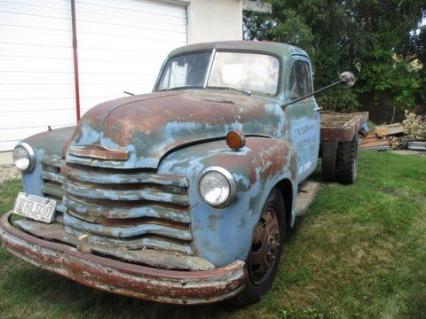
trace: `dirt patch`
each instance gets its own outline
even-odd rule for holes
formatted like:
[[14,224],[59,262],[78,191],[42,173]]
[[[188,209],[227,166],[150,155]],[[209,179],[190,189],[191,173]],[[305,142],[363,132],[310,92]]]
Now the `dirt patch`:
[[6,164],[4,165],[0,165],[0,183],[8,179],[14,179],[22,177],[18,169],[13,165],[10,165]]
[[383,192],[399,198],[403,197],[403,198],[417,202],[421,204],[426,204],[426,199],[425,192],[411,192],[400,189],[388,187],[384,187],[380,189]]
[[426,152],[422,151],[404,150],[391,150],[390,152],[395,154],[402,155],[413,155],[422,156],[426,156]]

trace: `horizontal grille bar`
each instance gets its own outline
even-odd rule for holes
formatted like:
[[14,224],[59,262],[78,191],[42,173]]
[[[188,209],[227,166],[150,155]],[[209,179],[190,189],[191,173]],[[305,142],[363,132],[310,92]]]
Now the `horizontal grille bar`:
[[52,155],[46,155],[42,158],[41,162],[43,166],[51,166],[56,168],[59,169],[64,166],[64,162],[65,163],[61,158],[60,156],[51,154]]
[[65,166],[62,171],[63,174],[69,178],[79,181],[98,184],[155,184],[167,186],[188,187],[188,182],[186,178],[180,176],[164,174],[155,174],[140,172],[128,171],[119,173],[115,170],[100,169],[96,170],[78,167]]
[[66,208],[63,203],[57,201],[56,210],[62,213],[65,213],[66,212]]
[[64,224],[73,228],[99,235],[116,238],[129,238],[149,234],[156,234],[181,240],[192,240],[192,236],[189,228],[185,229],[178,228],[174,225],[169,226],[165,223],[155,222],[150,221],[127,227],[123,226],[108,226],[86,222],[67,213],[64,216]]
[[53,196],[55,198],[60,200],[63,196],[63,191],[61,185],[55,184],[56,183],[45,182],[42,188],[42,191],[44,194]]
[[186,195],[175,194],[163,192],[160,189],[148,186],[140,189],[117,189],[101,187],[101,185],[94,185],[72,182],[66,179],[63,186],[64,190],[68,193],[83,198],[104,200],[125,201],[134,201],[143,200],[168,203],[172,203],[180,205],[187,205],[190,204]]
[[[118,239],[90,234],[89,237],[89,241],[92,245],[107,248],[124,248],[128,250],[155,249],[160,249],[179,252],[185,254],[193,255],[193,252],[191,246],[188,242],[183,241],[179,241],[159,236],[153,236],[153,235],[134,238],[126,239]],[[86,233],[70,227],[64,226],[67,233],[71,234],[77,237],[77,238]]]
[[47,171],[43,171],[41,174],[41,177],[45,180],[51,181],[53,182],[62,184],[64,180],[64,179],[63,175],[56,173]]
[[190,223],[191,219],[187,210],[170,207],[163,205],[148,203],[142,203],[130,202],[125,207],[123,202],[118,205],[113,202],[107,202],[103,201],[103,203],[96,202],[80,199],[72,198],[74,197],[65,194],[63,201],[68,208],[74,212],[92,218],[100,217],[109,218],[118,218],[127,219],[145,217],[152,217],[183,223]]

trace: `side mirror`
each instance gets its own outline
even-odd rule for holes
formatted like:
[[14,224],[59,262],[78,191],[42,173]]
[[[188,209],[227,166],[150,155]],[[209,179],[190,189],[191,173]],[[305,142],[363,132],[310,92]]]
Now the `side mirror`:
[[351,87],[355,84],[356,80],[356,79],[353,73],[348,71],[345,71],[339,75],[339,80],[343,85],[344,83],[347,87]]
[[347,87],[351,87],[355,84],[356,80],[356,79],[353,73],[348,71],[345,71],[339,75],[338,81],[335,82],[330,84],[307,95],[293,100],[291,94],[290,97],[289,97],[291,101],[285,104],[281,105],[282,108],[285,108],[287,106],[295,103],[305,99],[309,97],[322,92],[336,86],[341,84],[345,84]]

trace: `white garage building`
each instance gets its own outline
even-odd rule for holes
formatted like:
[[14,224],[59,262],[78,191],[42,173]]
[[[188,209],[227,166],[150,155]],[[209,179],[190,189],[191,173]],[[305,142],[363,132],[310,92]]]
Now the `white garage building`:
[[243,5],[253,5],[253,1],[233,0],[190,0],[186,1],[116,0],[0,0],[0,152],[11,150],[18,141],[30,135],[52,128],[75,125],[79,116],[98,103],[122,96],[124,90],[136,93],[143,93],[151,91],[158,71],[164,58],[171,49],[190,43],[223,40],[242,40],[242,15]]

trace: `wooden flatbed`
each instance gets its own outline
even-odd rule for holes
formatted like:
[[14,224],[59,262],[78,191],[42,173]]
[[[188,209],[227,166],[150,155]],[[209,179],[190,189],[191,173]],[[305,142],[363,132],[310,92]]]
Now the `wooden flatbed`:
[[356,177],[357,165],[358,137],[358,132],[363,124],[368,121],[368,112],[345,113],[329,112],[321,113],[320,138],[321,142],[320,151],[320,156],[322,160],[322,171],[324,179],[328,181],[337,181],[343,183],[350,184],[354,182]]
[[352,141],[362,125],[368,121],[368,112],[343,113],[333,112],[322,112],[321,115],[320,134],[321,142],[345,142]]

